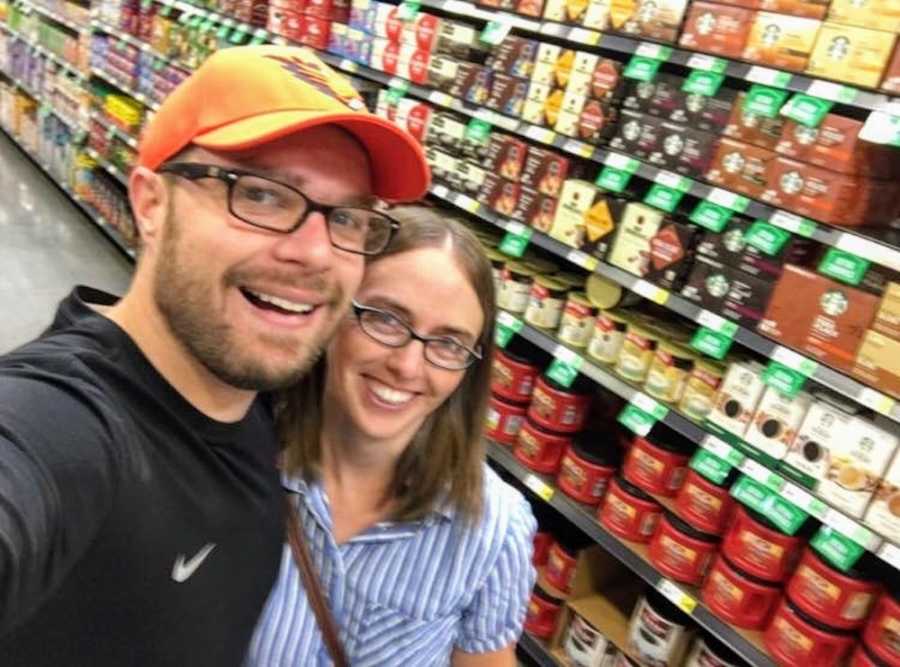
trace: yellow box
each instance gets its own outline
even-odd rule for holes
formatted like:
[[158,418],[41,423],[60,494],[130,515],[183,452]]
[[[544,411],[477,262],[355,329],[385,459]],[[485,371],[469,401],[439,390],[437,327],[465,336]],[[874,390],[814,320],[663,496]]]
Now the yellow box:
[[769,66],[803,72],[807,65],[809,56],[814,47],[821,22],[818,20],[759,11],[756,15],[744,52],[743,57],[747,60]]
[[824,23],[821,28],[806,71],[810,74],[867,87],[877,87],[893,52],[896,37],[893,33],[832,23]]
[[827,21],[843,24],[886,31],[900,34],[900,2],[896,0],[832,0],[827,17]]

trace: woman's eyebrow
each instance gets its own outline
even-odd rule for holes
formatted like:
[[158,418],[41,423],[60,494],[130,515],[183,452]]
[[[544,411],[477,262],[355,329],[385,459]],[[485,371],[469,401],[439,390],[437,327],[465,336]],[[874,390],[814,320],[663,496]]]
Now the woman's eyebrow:
[[[404,306],[400,303],[389,297],[381,296],[374,296],[363,300],[364,305],[374,307],[388,309],[401,317],[413,327],[413,318],[411,312]],[[467,338],[473,341],[478,337],[470,331],[449,325],[439,327],[426,335],[452,335]]]

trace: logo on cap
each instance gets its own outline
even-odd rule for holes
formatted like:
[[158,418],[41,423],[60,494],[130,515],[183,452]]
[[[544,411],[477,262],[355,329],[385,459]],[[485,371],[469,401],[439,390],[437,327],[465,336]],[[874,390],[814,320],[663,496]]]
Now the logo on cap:
[[278,61],[286,71],[296,78],[344,104],[352,110],[357,111],[364,109],[365,105],[356,92],[346,81],[336,75],[319,62],[314,60],[304,60],[295,56],[285,56],[267,55],[263,57]]

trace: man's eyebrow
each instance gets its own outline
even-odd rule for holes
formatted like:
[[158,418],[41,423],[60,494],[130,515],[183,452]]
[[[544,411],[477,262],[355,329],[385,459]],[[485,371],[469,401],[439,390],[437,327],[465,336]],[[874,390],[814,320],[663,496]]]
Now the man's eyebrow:
[[[290,186],[300,191],[305,195],[310,196],[306,194],[305,185],[309,182],[302,177],[295,175],[289,174],[279,170],[249,163],[240,167],[236,167]],[[357,207],[374,208],[379,202],[378,198],[371,194],[360,194],[362,195],[351,196],[336,203],[336,205]],[[308,198],[319,203],[327,204],[325,202],[320,202],[312,197]]]

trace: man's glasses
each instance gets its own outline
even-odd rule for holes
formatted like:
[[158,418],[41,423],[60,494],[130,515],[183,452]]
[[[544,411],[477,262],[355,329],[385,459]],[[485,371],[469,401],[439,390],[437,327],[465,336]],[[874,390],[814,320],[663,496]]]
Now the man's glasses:
[[208,178],[220,180],[228,186],[228,207],[231,214],[248,224],[268,230],[288,234],[298,229],[312,212],[320,212],[325,216],[330,240],[335,247],[356,254],[377,255],[387,247],[400,224],[382,212],[362,207],[330,206],[314,202],[298,190],[288,185],[245,171],[212,165],[192,163],[170,163],[159,167],[158,172],[173,174],[192,181]]
[[482,358],[481,352],[468,347],[450,337],[442,336],[423,336],[417,333],[404,321],[389,311],[362,305],[353,300],[352,308],[362,331],[374,340],[389,347],[398,348],[405,346],[413,339],[423,342],[425,360],[438,367],[448,370],[463,370]]

